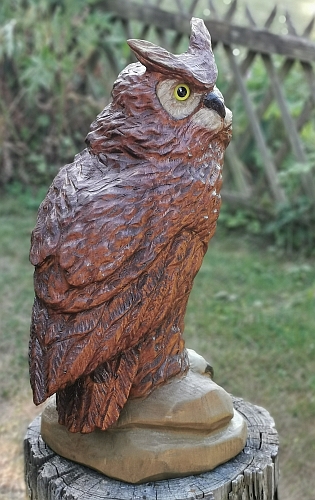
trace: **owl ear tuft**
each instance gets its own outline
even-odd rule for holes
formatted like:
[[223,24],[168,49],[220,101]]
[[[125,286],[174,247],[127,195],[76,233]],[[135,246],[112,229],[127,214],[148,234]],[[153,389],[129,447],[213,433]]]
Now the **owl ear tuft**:
[[191,32],[189,48],[187,52],[191,53],[196,54],[201,51],[212,52],[211,37],[209,32],[205,25],[204,21],[201,19],[193,17],[190,22],[191,26]]
[[149,70],[165,72],[166,68],[171,69],[174,65],[175,61],[174,60],[175,56],[170,53],[165,49],[158,46],[148,41],[135,39],[130,39],[126,41],[135,54],[138,60]]
[[180,77],[189,81],[193,78],[198,82],[204,85],[211,86],[215,84],[217,77],[217,69],[214,58],[211,45],[211,37],[202,19],[192,18],[191,23],[191,31],[190,44],[187,52],[179,55],[173,55],[165,49],[158,46],[150,42],[142,40],[130,39],[127,42],[140,62],[150,71],[155,71],[166,74],[170,77]]

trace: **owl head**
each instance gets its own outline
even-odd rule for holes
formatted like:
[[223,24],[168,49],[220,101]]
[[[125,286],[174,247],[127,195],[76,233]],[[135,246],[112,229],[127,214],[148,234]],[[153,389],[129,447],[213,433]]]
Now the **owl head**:
[[212,140],[220,139],[224,150],[231,137],[232,113],[225,106],[222,95],[216,86],[217,70],[212,50],[210,35],[202,19],[192,18],[190,43],[187,51],[179,55],[174,55],[162,48],[148,41],[131,39],[127,42],[135,54],[139,62],[128,65],[119,75],[113,87],[111,104],[105,108],[92,125],[87,138],[87,143],[91,151],[107,161],[129,156],[129,161],[147,158],[158,161],[170,155],[174,158],[179,157],[199,157],[204,154]]

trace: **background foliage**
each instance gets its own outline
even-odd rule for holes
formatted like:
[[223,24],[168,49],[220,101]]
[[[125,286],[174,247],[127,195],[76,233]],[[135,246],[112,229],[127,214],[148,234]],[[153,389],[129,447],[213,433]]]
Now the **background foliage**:
[[[22,442],[26,427],[38,410],[33,407],[28,379],[27,354],[30,314],[33,299],[32,270],[28,261],[29,239],[36,217],[36,209],[58,168],[71,160],[84,146],[84,138],[94,117],[106,104],[115,75],[109,72],[108,59],[114,51],[121,68],[126,64],[128,51],[124,34],[113,30],[112,18],[97,9],[92,0],[0,0],[0,183],[0,283],[2,294],[0,306],[0,500],[20,500],[24,498],[23,459]],[[212,243],[196,282],[186,317],[186,340],[188,346],[194,348],[212,361],[215,368],[216,381],[229,391],[267,408],[275,418],[281,441],[281,498],[288,500],[313,500],[315,487],[314,468],[315,436],[314,318],[315,278],[314,259],[304,259],[302,255],[284,256],[267,242],[289,250],[306,248],[310,254],[315,248],[315,221],[313,201],[300,194],[300,174],[302,169],[314,169],[315,127],[310,126],[303,130],[309,161],[301,166],[291,157],[281,175],[290,200],[288,206],[276,207],[276,211],[270,210],[258,172],[260,158],[250,144],[246,152],[249,169],[257,175],[254,179],[260,191],[259,206],[267,205],[264,213],[257,211],[257,205],[242,208],[223,205],[218,228],[226,227],[229,234],[220,234]],[[292,112],[296,113],[305,83],[296,71],[287,83],[286,93],[292,104]],[[266,76],[258,59],[248,79],[252,94],[258,101],[266,83]],[[282,133],[278,120],[279,110],[272,106],[264,118],[265,131],[272,135],[275,146]],[[241,99],[230,104],[234,114],[234,134],[241,134],[246,121]],[[219,86],[224,90],[224,59],[218,61],[220,72]],[[258,242],[244,238],[244,233],[256,235]]]
[[[242,160],[246,166],[246,174],[248,182],[254,187],[255,199],[251,198],[247,206],[242,206],[223,204],[219,221],[230,231],[241,232],[263,237],[267,244],[272,243],[289,253],[298,251],[308,254],[314,254],[315,242],[315,200],[307,196],[303,187],[302,176],[308,174],[315,176],[315,116],[314,109],[310,119],[300,131],[300,135],[306,156],[306,161],[295,157],[291,150],[286,156],[278,173],[279,183],[286,195],[288,201],[278,204],[273,202],[266,181],[266,173],[263,164],[263,160],[252,136],[247,132],[248,120],[244,110],[244,103],[237,92],[228,104],[233,111],[233,137],[243,140],[245,144]],[[282,90],[291,115],[295,119],[301,114],[305,103],[305,98],[309,93],[309,86],[301,65],[296,61],[293,69],[282,82]],[[261,127],[272,155],[276,156],[286,138],[286,133],[281,112],[276,100],[272,100],[261,118]],[[267,90],[270,86],[270,80],[265,67],[260,57],[256,57],[255,61],[246,77],[246,86],[249,91],[253,105],[258,110],[264,98]],[[223,58],[217,56],[219,71],[218,85],[224,96],[228,83],[225,76],[228,69]],[[279,69],[283,63],[283,58],[279,56],[273,56],[273,62]]]
[[26,186],[35,187],[48,184],[60,166],[72,160],[74,155],[84,147],[84,139],[92,119],[104,106],[109,96],[112,82],[107,73],[108,63],[106,57],[107,51],[118,47],[121,52],[121,63],[124,64],[123,38],[111,32],[111,15],[93,9],[92,2],[81,0],[74,2],[46,0],[4,0],[0,6],[0,105],[1,109],[0,128],[1,179],[2,187],[16,181]]
[[[74,155],[84,148],[84,140],[91,122],[109,100],[111,87],[117,73],[126,64],[129,49],[125,41],[125,35],[113,21],[111,14],[101,11],[96,0],[2,0],[0,7],[0,189],[8,191],[14,196],[21,195],[28,204],[35,206],[40,200],[60,166],[72,161]],[[220,223],[230,231],[253,234],[290,252],[298,250],[310,255],[315,250],[315,218],[314,201],[306,197],[301,188],[301,173],[314,170],[315,160],[315,127],[310,122],[302,131],[308,162],[301,164],[291,156],[287,157],[284,168],[278,175],[289,199],[285,205],[278,206],[272,203],[265,183],[262,162],[253,140],[249,138],[244,154],[244,161],[257,195],[257,202],[245,208],[224,203]],[[297,67],[284,82],[284,91],[293,116],[299,113],[307,85],[301,71]],[[264,115],[262,125],[272,150],[276,150],[284,134],[279,108],[273,103]],[[262,62],[258,57],[247,78],[247,85],[254,103],[259,104],[268,84],[268,78]],[[247,119],[241,99],[237,95],[229,104],[234,114],[234,137],[241,137],[246,129]],[[229,69],[219,51],[216,55],[220,70],[218,85],[224,94]],[[110,67],[109,61],[114,64],[115,72]]]

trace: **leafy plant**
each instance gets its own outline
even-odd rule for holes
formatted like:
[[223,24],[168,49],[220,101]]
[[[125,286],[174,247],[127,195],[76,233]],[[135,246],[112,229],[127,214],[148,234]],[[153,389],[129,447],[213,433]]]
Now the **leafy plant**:
[[[121,50],[125,42],[119,33],[113,33],[111,14],[94,9],[92,1],[79,0],[75,2],[44,0],[3,0],[0,7],[0,74],[1,78],[0,89],[0,135],[1,179],[3,184],[16,179],[26,185],[36,185],[47,184],[59,166],[72,160],[74,154],[84,147],[83,139],[88,131],[89,123],[101,109],[109,96],[112,80],[109,76],[106,50]],[[120,64],[124,64],[123,57]]]
[[[230,94],[230,100],[227,104],[233,111],[233,135],[240,150],[244,176],[252,192],[251,198],[244,205],[235,203],[231,204],[223,200],[223,206],[220,217],[220,222],[226,229],[259,236],[265,242],[273,244],[289,252],[298,251],[309,254],[314,252],[315,240],[314,230],[315,202],[313,195],[305,195],[308,184],[312,185],[315,169],[315,130],[311,115],[312,103],[307,103],[306,96],[310,94],[309,84],[301,66],[297,63],[282,82],[282,89],[290,114],[297,122],[301,115],[310,116],[299,132],[304,156],[298,159],[292,152],[280,106],[273,95],[273,89],[263,59],[257,56],[247,73],[243,77],[252,103],[260,122],[260,126],[271,155],[279,159],[278,176],[279,185],[285,194],[287,202],[280,204],[274,203],[267,177],[263,156],[255,143],[255,139],[243,101],[237,92]],[[226,72],[221,76],[220,83],[224,95],[233,81],[233,74],[229,74],[229,68],[225,68]],[[278,68],[283,67],[284,62],[282,57],[273,55],[273,62]],[[231,190],[235,189],[233,183],[233,178],[229,172],[226,186]],[[222,64],[223,55],[220,51],[218,65]],[[230,158],[229,165],[233,170],[233,163]],[[271,98],[266,100],[269,91]]]
[[291,253],[298,250],[305,255],[315,255],[315,234],[314,230],[315,224],[315,212],[313,202],[304,196],[300,196],[294,203],[288,203],[278,207],[274,220],[270,221],[265,225],[264,230],[265,234],[272,237],[276,245]]

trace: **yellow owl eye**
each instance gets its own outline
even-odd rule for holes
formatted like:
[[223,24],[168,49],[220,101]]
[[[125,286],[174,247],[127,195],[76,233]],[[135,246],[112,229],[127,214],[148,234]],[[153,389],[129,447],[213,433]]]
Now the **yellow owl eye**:
[[188,99],[190,95],[190,89],[188,85],[184,84],[180,84],[175,87],[174,94],[175,98],[179,101],[184,101]]

